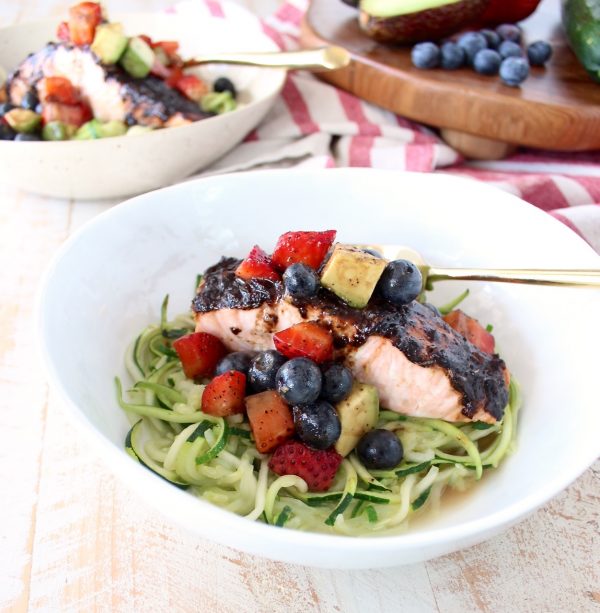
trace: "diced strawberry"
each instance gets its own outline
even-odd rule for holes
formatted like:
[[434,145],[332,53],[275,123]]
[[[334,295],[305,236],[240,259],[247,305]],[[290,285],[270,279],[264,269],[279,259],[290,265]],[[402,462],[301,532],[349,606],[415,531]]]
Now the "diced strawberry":
[[70,8],[69,13],[69,26],[70,40],[76,45],[89,45],[93,42],[96,28],[102,21],[102,10],[99,3],[91,2],[83,2]]
[[280,396],[273,389],[246,397],[245,402],[247,414],[257,450],[262,453],[270,452],[293,435],[295,430],[293,419],[290,409]]
[[165,52],[167,56],[171,56],[176,55],[179,48],[179,43],[176,41],[158,41],[154,42],[150,45],[154,48],[161,48]]
[[222,417],[244,412],[244,400],[246,385],[246,377],[242,372],[231,370],[215,377],[205,388],[202,397],[202,411],[211,415]]
[[467,315],[459,309],[455,309],[443,317],[447,324],[449,325],[463,336],[470,342],[482,351],[490,354],[494,353],[495,344],[495,340],[492,334],[485,330],[477,320]]
[[175,82],[175,87],[189,99],[198,103],[204,95],[209,92],[209,88],[207,84],[195,75],[184,75]]
[[278,240],[274,251],[272,257],[273,262],[278,269],[284,270],[290,265],[294,263],[303,263],[317,270],[335,239],[336,235],[335,229],[321,232],[306,231],[290,232],[283,234]]
[[176,66],[170,69],[170,74],[166,81],[167,84],[171,87],[175,87],[176,83],[184,76],[183,70],[180,66]]
[[280,280],[280,275],[275,269],[271,260],[263,250],[257,245],[255,245],[245,260],[243,260],[236,270],[236,275],[244,279],[261,278],[269,279],[275,281]]
[[58,40],[64,42],[70,42],[70,35],[69,26],[68,22],[64,21],[59,24],[56,34]]
[[274,334],[273,339],[275,347],[278,351],[288,358],[305,357],[310,359],[318,363],[321,363],[331,359],[333,355],[333,337],[330,331],[324,328],[317,323],[308,321],[310,322],[302,322]]
[[149,36],[144,34],[140,34],[139,36],[138,34],[138,38],[142,39],[148,46],[152,47],[154,44],[152,40]]
[[320,450],[313,449],[298,441],[292,440],[284,443],[277,448],[269,462],[269,468],[278,475],[295,475],[305,480],[310,491],[326,491],[330,488],[339,467],[343,459],[334,449]]
[[69,105],[73,105],[79,103],[79,97],[77,92],[70,80],[64,77],[56,76],[52,77],[46,77],[40,80],[37,86],[38,94],[40,99],[43,103],[50,102],[56,102]]
[[185,375],[189,378],[203,377],[212,375],[216,366],[220,359],[226,355],[227,350],[221,341],[216,337],[210,334],[201,332],[195,332],[179,338],[173,342],[173,347],[177,352],[182,363]]
[[64,104],[56,102],[50,102],[43,105],[42,110],[42,119],[44,124],[54,121],[59,121],[65,124],[71,125],[79,127],[88,121],[92,119],[93,115],[91,109],[86,105],[82,103],[71,105]]

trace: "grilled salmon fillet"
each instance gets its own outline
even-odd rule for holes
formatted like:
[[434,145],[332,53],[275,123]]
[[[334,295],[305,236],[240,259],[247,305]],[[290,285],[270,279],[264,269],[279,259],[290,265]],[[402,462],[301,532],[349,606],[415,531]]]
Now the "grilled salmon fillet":
[[18,107],[27,92],[34,89],[39,80],[45,77],[63,76],[69,79],[92,109],[94,117],[101,121],[120,120],[130,125],[137,124],[158,128],[182,120],[194,121],[210,116],[199,108],[198,104],[188,99],[176,90],[170,87],[161,79],[151,76],[141,79],[134,79],[118,66],[104,66],[88,47],[76,47],[66,43],[48,43],[43,49],[28,56],[9,77],[6,87],[9,101]]
[[219,337],[231,351],[274,349],[272,334],[303,321],[315,321],[329,329],[334,337],[335,359],[345,363],[359,381],[374,385],[378,390],[382,407],[407,415],[434,418],[457,422],[480,421],[494,423],[502,418],[508,399],[509,374],[503,361],[498,355],[482,352],[452,328],[433,310],[415,301],[402,307],[396,307],[386,302],[374,300],[364,309],[352,309],[329,291],[322,288],[314,298],[298,300],[285,295],[282,283],[265,279],[244,280],[234,274],[240,260],[225,258],[207,270],[192,305],[196,318],[196,329]]

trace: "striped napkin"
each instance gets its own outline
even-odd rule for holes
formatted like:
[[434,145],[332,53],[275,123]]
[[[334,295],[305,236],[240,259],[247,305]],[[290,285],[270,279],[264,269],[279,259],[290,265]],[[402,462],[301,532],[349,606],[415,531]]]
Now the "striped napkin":
[[[468,162],[440,139],[434,131],[359,99],[351,94],[320,81],[311,74],[298,72],[289,74],[280,97],[266,119],[235,149],[203,173],[205,175],[268,167],[368,167],[425,172],[440,171],[485,181],[524,199],[552,215],[578,234],[600,254],[600,151],[581,153],[559,153],[524,149],[501,161]],[[173,10],[193,12],[195,18],[251,19],[283,50],[297,50],[301,21],[309,0],[289,0],[273,15],[261,21],[227,0],[203,0],[179,5]]]

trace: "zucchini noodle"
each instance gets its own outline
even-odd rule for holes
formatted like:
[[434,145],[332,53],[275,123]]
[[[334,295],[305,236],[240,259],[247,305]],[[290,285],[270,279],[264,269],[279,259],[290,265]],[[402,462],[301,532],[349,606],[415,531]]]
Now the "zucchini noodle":
[[305,481],[297,476],[272,474],[268,466],[269,456],[256,450],[250,430],[242,415],[220,418],[202,413],[201,401],[204,386],[186,378],[172,341],[194,330],[194,321],[188,314],[167,321],[168,296],[162,304],[160,323],[146,327],[126,350],[125,367],[131,381],[131,387],[125,391],[119,377],[115,379],[118,403],[133,424],[124,444],[130,456],[161,477],[196,496],[245,517],[277,526],[355,536],[393,534],[405,531],[412,517],[426,509],[439,509],[443,504],[443,492],[448,488],[465,491],[487,472],[494,469],[515,449],[518,411],[522,402],[517,382],[511,379],[508,403],[502,421],[495,423],[451,423],[436,419],[410,417],[381,409],[378,427],[390,430],[400,438],[405,452],[401,464],[392,470],[368,470],[354,452],[345,458],[329,492],[309,492]]

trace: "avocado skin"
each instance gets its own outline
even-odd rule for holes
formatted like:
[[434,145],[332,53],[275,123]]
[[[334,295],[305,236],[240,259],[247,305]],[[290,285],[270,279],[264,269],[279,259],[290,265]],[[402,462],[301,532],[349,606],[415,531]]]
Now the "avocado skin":
[[571,48],[589,74],[595,81],[600,82],[600,0],[562,0],[562,21]]
[[359,17],[359,24],[362,30],[370,37],[381,43],[392,44],[405,44],[428,40],[435,40],[455,33],[477,19],[487,7],[489,0],[463,0],[458,2],[423,11],[384,18],[372,16],[361,10]]

